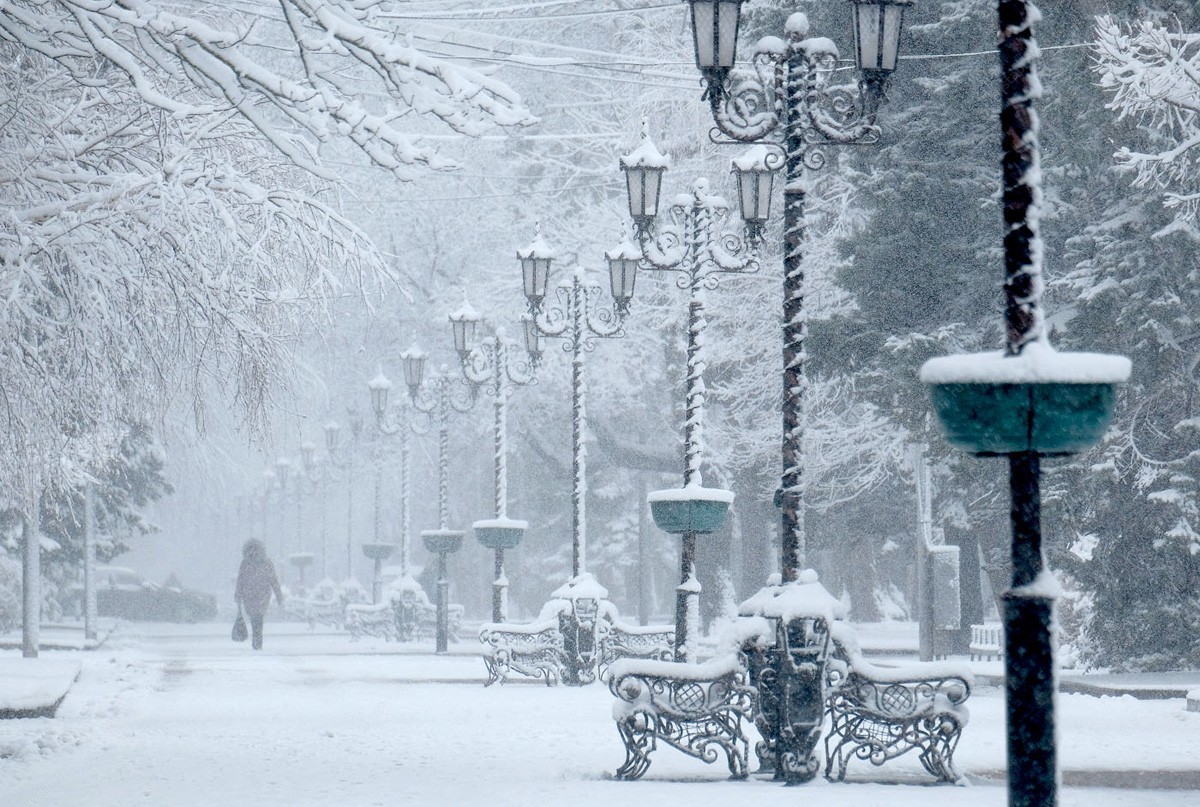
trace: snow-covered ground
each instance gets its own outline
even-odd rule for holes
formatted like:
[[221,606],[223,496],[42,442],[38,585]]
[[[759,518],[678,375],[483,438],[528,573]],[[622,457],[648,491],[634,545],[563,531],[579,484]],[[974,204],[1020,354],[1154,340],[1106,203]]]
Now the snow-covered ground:
[[[228,640],[228,626],[122,626],[95,652],[46,651],[30,664],[65,658],[82,660],[82,673],[54,719],[0,720],[0,803],[7,805],[231,805],[517,805],[566,804],[581,807],[638,802],[653,807],[720,803],[770,805],[971,805],[1004,805],[1004,735],[1002,691],[980,686],[970,699],[971,718],[955,760],[974,782],[968,787],[932,785],[915,760],[900,759],[880,769],[852,762],[849,783],[811,782],[804,793],[753,776],[746,782],[728,782],[723,762],[706,766],[665,747],[655,752],[645,780],[621,783],[610,776],[625,756],[610,716],[613,699],[603,685],[574,688],[519,683],[483,688],[483,666],[469,642],[438,658],[424,649],[367,640],[351,644],[344,634],[310,634],[298,625],[268,624],[266,647],[260,654]],[[1200,713],[1186,711],[1184,699],[1149,700],[1064,694],[1060,700],[1060,760],[1068,782],[1129,785],[1144,770],[1177,789],[1065,786],[1062,805],[1187,805],[1200,803],[1196,782],[1200,780]]]

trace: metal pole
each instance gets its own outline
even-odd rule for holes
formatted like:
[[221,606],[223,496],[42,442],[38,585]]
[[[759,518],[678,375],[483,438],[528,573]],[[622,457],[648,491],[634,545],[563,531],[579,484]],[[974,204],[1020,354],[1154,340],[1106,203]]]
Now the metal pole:
[[[41,590],[40,567],[40,535],[35,522],[27,515],[22,515],[23,551],[23,608],[22,651],[25,658],[38,658],[40,640],[40,612]],[[38,499],[34,497],[35,507]]]
[[[493,342],[494,446],[495,515],[497,520],[506,518],[507,482],[506,449],[507,369],[506,350],[498,334]],[[504,568],[504,549],[497,547],[495,551],[495,575],[493,586],[492,619],[493,623],[503,623],[507,617],[507,594],[508,584]]]
[[347,473],[347,537],[346,542],[347,580],[354,578],[353,567],[353,549],[354,495],[354,448],[352,444]]
[[780,494],[781,508],[781,575],[784,583],[796,581],[807,563],[804,513],[803,464],[804,415],[806,386],[804,344],[807,332],[807,316],[804,306],[804,283],[803,258],[806,225],[805,210],[807,183],[804,165],[805,145],[803,119],[805,115],[811,72],[806,58],[801,49],[793,44],[789,51],[786,81],[788,98],[782,106],[785,118],[786,182],[784,196],[783,409],[782,473]]
[[[1044,571],[1041,547],[1040,516],[1040,459],[1034,451],[1010,455],[1010,477],[1012,540],[1012,589],[1004,594],[1006,691],[1007,695],[1009,805],[1013,807],[1050,807],[1057,803],[1057,769],[1054,710],[1055,670],[1052,637],[1054,597],[1051,587],[1038,585]],[[999,0],[998,9],[1003,104],[1001,108],[1006,309],[1006,353],[1019,355],[1026,344],[1043,338],[1044,326],[1041,308],[1041,243],[1038,226],[1040,208],[1038,122],[1032,101],[1040,95],[1035,66],[1037,48],[1033,38],[1031,10],[1026,0]]]
[[408,576],[410,543],[411,537],[411,513],[410,508],[411,498],[409,440],[407,414],[402,416],[399,430],[401,467],[400,471],[401,501],[401,555],[400,559],[402,576]]
[[85,486],[84,568],[84,631],[86,640],[93,641],[97,638],[96,620],[97,616],[97,602],[95,586],[95,514],[94,485],[89,481]]
[[326,506],[327,502],[328,476],[328,468],[321,475],[319,487],[320,529],[321,543],[321,578],[325,579],[328,575],[328,539]]
[[1039,459],[1035,451],[1010,455],[1010,487],[1012,499],[1013,559],[1013,588],[1004,594],[1006,694],[1007,699],[1009,804],[1013,807],[1048,807],[1057,803],[1057,771],[1054,704],[1056,686],[1052,631],[1054,596],[1033,586],[1042,572],[1040,521]]
[[447,578],[447,552],[438,552],[437,605],[437,620],[436,653],[442,654],[448,652],[448,611],[449,599],[448,592],[449,582]]
[[584,444],[584,435],[586,427],[586,411],[585,404],[586,392],[583,350],[583,335],[586,300],[581,281],[577,273],[573,278],[571,294],[572,322],[572,394],[573,487],[572,496],[573,532],[572,577],[577,577],[586,570],[586,450]]
[[448,529],[449,518],[448,513],[448,467],[449,435],[448,424],[450,408],[449,378],[439,378],[439,387],[438,413],[439,461],[438,469],[439,477],[438,500],[439,520],[439,529],[444,530]]
[[913,466],[917,492],[918,527],[915,544],[917,618],[919,635],[919,658],[923,661],[933,660],[934,652],[932,595],[930,583],[929,548],[932,543],[932,509],[930,483],[930,472],[925,444],[914,445],[910,455]]

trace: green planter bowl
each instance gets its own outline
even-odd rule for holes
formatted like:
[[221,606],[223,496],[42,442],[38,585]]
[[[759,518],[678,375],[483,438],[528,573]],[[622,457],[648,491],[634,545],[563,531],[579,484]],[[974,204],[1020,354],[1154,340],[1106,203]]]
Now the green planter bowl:
[[1055,351],[1044,338],[1025,344],[1017,356],[998,352],[961,354],[930,359],[921,367],[920,379],[930,386],[934,410],[950,444],[983,457],[1032,452],[1044,455],[1066,455],[1086,450],[1101,439],[1113,413],[1116,385],[1126,381],[1132,368],[1127,357],[1105,354]]
[[527,528],[526,522],[508,521],[480,521],[473,524],[473,528],[476,540],[486,548],[494,550],[505,550],[512,549],[519,545]]
[[394,544],[386,543],[365,543],[361,545],[361,550],[368,559],[379,561],[386,560],[394,553],[396,548]]
[[980,456],[992,456],[1035,451],[1043,455],[1067,455],[1085,450],[1100,440],[1111,418],[1115,401],[1115,384],[1099,383],[989,383],[933,384],[931,388],[934,410],[950,444]]
[[299,568],[303,568],[309,566],[314,562],[315,558],[314,553],[304,552],[291,554],[288,558],[289,563]]
[[674,534],[702,534],[711,533],[721,528],[733,499],[733,494],[725,490],[701,488],[684,488],[654,491],[648,497],[654,522],[662,531]]
[[430,530],[421,533],[424,545],[428,551],[438,553],[451,553],[456,552],[461,548],[464,532],[456,530]]

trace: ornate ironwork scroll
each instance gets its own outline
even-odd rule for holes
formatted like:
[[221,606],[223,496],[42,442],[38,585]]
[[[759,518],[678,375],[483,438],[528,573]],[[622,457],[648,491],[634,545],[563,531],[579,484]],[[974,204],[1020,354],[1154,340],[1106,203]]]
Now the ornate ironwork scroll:
[[[725,755],[732,779],[741,779],[747,776],[748,741],[742,729],[742,721],[750,716],[754,691],[748,686],[745,668],[740,665],[711,678],[693,677],[699,665],[670,663],[639,669],[636,662],[618,667],[609,680],[610,690],[621,702],[616,709],[625,711],[617,720],[617,728],[626,750],[626,760],[615,773],[617,779],[634,780],[644,775],[650,764],[649,756],[660,740],[683,753],[709,763]],[[670,675],[670,667],[680,668],[679,676]]]
[[918,667],[907,668],[913,675],[909,678],[894,675],[871,677],[868,665],[853,666],[841,653],[829,666],[830,693],[827,704],[831,725],[825,740],[826,778],[844,780],[850,759],[867,760],[876,766],[915,750],[925,770],[942,781],[957,782],[962,778],[953,765],[953,754],[967,720],[965,705],[971,689],[968,675],[955,675],[938,665],[939,674],[921,678]]
[[754,721],[762,737],[755,750],[762,770],[774,772],[774,777],[793,785],[811,780],[820,768],[816,747],[819,740],[825,704],[826,663],[829,655],[830,635],[826,619],[819,617],[800,617],[787,621],[776,618],[767,618],[774,626],[774,643],[750,642],[743,649],[747,657],[750,679],[756,692]]

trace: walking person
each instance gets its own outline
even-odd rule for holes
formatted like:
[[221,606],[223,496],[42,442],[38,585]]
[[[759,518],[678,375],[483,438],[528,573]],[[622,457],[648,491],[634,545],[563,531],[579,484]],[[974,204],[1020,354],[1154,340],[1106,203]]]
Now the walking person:
[[252,645],[255,650],[261,649],[263,640],[263,621],[269,606],[273,591],[277,602],[282,606],[284,599],[273,564],[268,557],[263,542],[257,539],[249,539],[244,543],[243,554],[235,589],[235,600],[250,621]]

